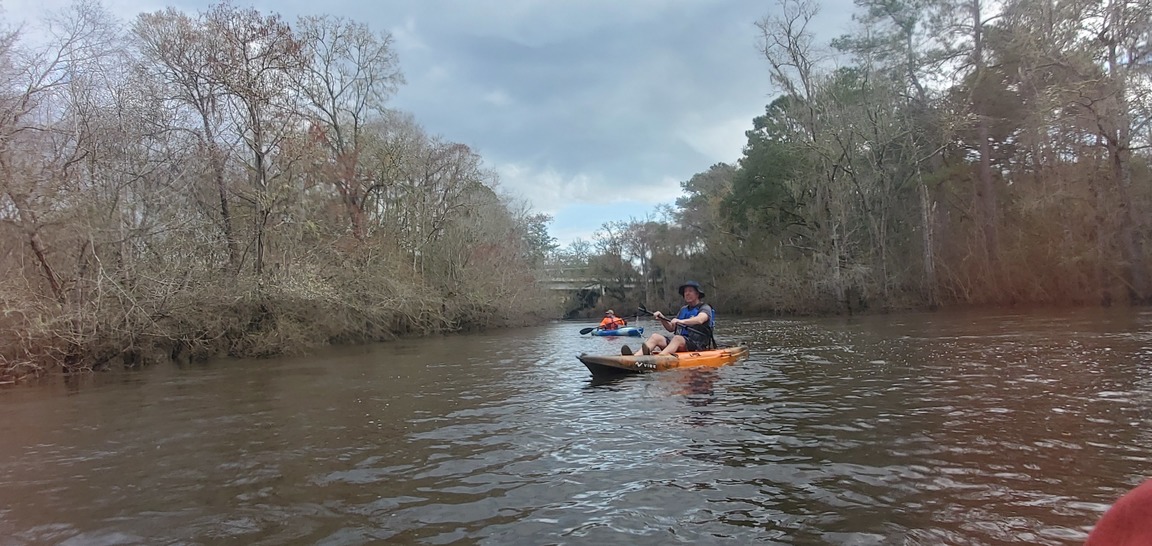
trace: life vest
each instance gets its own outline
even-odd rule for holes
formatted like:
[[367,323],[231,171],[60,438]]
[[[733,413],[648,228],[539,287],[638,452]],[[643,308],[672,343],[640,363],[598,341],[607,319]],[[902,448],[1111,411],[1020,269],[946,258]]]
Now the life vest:
[[603,330],[611,330],[620,328],[626,326],[626,321],[619,317],[605,317],[599,325],[599,328]]
[[706,312],[709,316],[709,321],[705,324],[690,326],[681,326],[677,328],[677,334],[693,340],[697,346],[704,347],[716,347],[714,339],[715,311],[709,304],[702,302],[695,306],[689,307],[688,305],[682,306],[676,318],[683,320],[692,318],[696,316],[702,311]]

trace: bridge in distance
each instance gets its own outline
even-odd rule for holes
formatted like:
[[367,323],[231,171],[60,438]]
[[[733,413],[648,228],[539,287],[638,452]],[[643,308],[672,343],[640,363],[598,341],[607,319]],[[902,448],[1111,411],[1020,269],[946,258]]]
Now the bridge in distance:
[[[604,295],[604,287],[601,280],[589,275],[587,268],[546,268],[538,282],[545,285],[550,290],[568,292],[595,292]],[[635,283],[626,283],[623,288],[635,288]]]

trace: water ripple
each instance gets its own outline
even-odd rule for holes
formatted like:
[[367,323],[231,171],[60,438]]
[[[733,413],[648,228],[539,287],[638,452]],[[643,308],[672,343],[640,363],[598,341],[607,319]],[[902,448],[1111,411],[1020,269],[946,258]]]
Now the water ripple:
[[1057,314],[977,313],[895,315],[866,318],[738,320],[726,322],[722,341],[749,345],[752,355],[738,365],[594,381],[573,356],[582,352],[616,353],[629,340],[578,336],[579,325],[561,323],[523,331],[400,342],[306,358],[153,369],[123,378],[111,373],[79,387],[51,383],[6,393],[0,455],[0,532],[12,544],[366,544],[371,543],[570,544],[1078,544],[1111,500],[1152,472],[1152,438],[1147,421],[1152,402],[1152,336],[1147,313],[1067,312]]

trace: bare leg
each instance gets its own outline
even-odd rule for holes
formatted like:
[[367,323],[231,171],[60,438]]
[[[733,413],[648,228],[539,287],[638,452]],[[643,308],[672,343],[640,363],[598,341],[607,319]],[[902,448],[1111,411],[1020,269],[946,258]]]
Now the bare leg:
[[686,340],[683,336],[677,335],[672,337],[672,340],[662,349],[661,354],[673,354],[683,349],[686,350],[687,346]]
[[650,353],[656,353],[668,344],[668,339],[661,334],[655,333],[650,336],[644,345],[648,347]]

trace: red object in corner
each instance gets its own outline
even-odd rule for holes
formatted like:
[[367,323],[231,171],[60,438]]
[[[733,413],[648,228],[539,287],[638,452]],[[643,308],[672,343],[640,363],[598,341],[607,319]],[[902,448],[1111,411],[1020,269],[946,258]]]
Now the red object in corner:
[[1087,538],[1084,546],[1152,546],[1152,478],[1122,496],[1105,512]]

